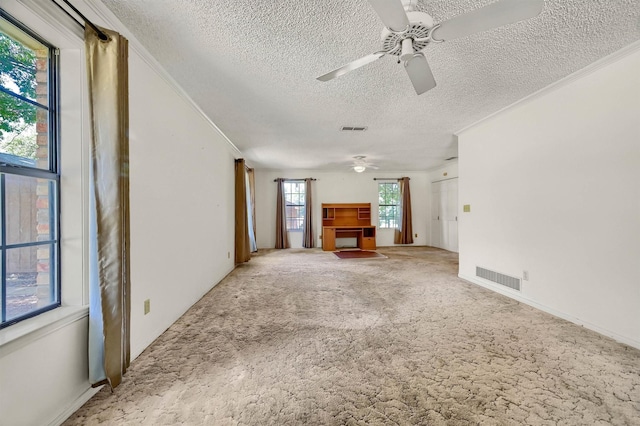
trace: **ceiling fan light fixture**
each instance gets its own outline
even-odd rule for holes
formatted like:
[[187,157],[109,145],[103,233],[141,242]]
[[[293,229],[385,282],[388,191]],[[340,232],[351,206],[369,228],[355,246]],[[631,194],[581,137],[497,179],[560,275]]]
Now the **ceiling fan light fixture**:
[[400,56],[401,61],[406,61],[412,58],[414,54],[413,41],[411,38],[405,38],[402,42],[402,52]]
[[357,165],[353,167],[353,170],[358,173],[361,173],[365,171],[366,169],[366,167],[361,165]]

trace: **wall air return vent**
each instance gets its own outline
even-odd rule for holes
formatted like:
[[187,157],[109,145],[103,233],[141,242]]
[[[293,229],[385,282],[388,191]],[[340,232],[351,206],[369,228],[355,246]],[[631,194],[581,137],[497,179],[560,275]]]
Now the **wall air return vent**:
[[341,131],[348,131],[361,132],[366,130],[368,128],[364,126],[342,126],[341,129]]
[[476,276],[496,283],[510,288],[515,290],[520,291],[521,287],[521,282],[520,278],[513,277],[483,268],[479,267],[476,267]]

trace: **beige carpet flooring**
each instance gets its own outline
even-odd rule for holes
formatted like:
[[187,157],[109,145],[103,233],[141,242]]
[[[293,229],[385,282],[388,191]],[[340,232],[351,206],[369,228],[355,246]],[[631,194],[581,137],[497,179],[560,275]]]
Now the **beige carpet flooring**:
[[236,269],[183,316],[133,362],[123,384],[113,392],[105,388],[73,415],[64,425],[378,425],[479,425],[640,425],[640,351],[457,278],[457,255],[433,248],[392,248],[379,250],[388,259],[339,260],[333,253],[314,250],[263,250],[248,263]]

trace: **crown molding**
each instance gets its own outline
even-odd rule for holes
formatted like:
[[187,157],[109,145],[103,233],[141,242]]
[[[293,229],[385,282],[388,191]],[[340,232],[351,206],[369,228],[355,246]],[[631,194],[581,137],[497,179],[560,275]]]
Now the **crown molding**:
[[[240,158],[244,155],[237,147],[215,123],[211,119],[193,100],[139,41],[113,13],[101,2],[97,0],[76,0],[92,13],[86,14],[95,16],[107,26],[119,32],[128,39],[130,48],[137,53],[144,62],[151,68],[196,112],[224,139],[235,158]],[[80,9],[79,5],[75,6]]]
[[523,98],[481,119],[470,124],[455,132],[454,135],[459,136],[481,124],[507,111],[520,106],[525,105],[544,96],[571,84],[575,81],[592,74],[603,68],[639,51],[640,51],[640,41],[637,41],[624,47],[613,53],[598,60],[575,72]]

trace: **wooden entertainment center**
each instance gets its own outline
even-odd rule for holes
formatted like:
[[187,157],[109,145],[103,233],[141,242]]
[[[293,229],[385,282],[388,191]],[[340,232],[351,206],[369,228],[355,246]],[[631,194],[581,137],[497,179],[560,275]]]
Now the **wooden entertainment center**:
[[336,238],[356,238],[357,246],[363,250],[376,250],[376,227],[371,225],[371,203],[323,203],[322,206],[322,248],[326,251],[332,251],[336,250]]

